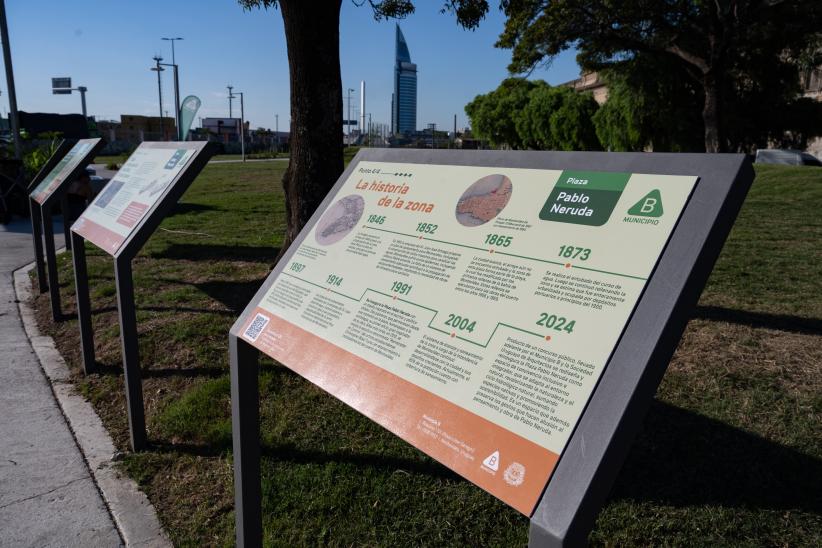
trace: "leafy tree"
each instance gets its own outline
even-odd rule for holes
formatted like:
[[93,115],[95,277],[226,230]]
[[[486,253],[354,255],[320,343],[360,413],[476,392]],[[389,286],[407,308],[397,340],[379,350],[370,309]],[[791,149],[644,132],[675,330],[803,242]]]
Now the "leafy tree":
[[704,146],[700,116],[701,100],[700,91],[679,66],[658,66],[656,59],[639,56],[635,59],[620,64],[600,74],[608,86],[608,99],[592,118],[597,134],[604,148],[613,151],[640,151],[645,150],[682,152],[703,150]]
[[[339,25],[342,0],[326,0],[314,2],[295,0],[237,0],[243,8],[278,8],[282,13],[289,63],[291,115],[290,162],[283,178],[286,206],[287,226],[281,254],[285,251],[314,212],[343,171],[342,110],[342,90],[339,55]],[[446,0],[440,11],[454,13],[459,25],[468,29],[476,28],[488,9],[487,0]],[[377,20],[394,17],[401,18],[414,12],[414,3],[409,0],[351,0],[355,5],[361,6],[367,2]]]
[[[700,91],[704,147],[706,151],[715,152],[737,147],[738,136],[731,129],[747,112],[732,107],[739,104],[737,94],[747,91],[769,91],[759,97],[770,101],[757,107],[775,109],[790,107],[798,89],[797,61],[812,43],[822,27],[822,2],[802,0],[624,0],[618,3],[603,1],[583,2],[579,0],[501,0],[507,19],[505,29],[496,45],[513,49],[511,72],[526,72],[572,46],[579,50],[578,60],[585,70],[601,70],[642,55],[655,57],[660,63],[677,64],[694,83]],[[748,97],[753,100],[757,93],[749,93]]]
[[483,139],[487,139],[495,146],[506,145],[515,149],[524,148],[546,150],[601,150],[591,118],[598,106],[590,94],[580,94],[567,87],[552,87],[543,81],[532,81],[510,78],[503,81],[498,88],[484,95],[479,95],[465,107],[475,133]]
[[529,101],[529,92],[534,88],[535,84],[527,80],[519,78],[510,78],[503,81],[498,88],[486,94],[476,96],[474,100],[466,105],[465,110],[471,121],[471,125],[475,135],[481,139],[487,140],[494,146],[507,146],[513,149],[519,149],[525,146],[516,126],[515,114],[523,109]]
[[548,122],[555,150],[602,150],[592,119],[599,106],[590,93],[579,93],[568,87],[562,86],[542,90],[537,94],[532,93],[531,99],[523,114],[527,114],[530,106],[537,100],[540,95],[549,93],[559,98],[559,105],[550,115]]

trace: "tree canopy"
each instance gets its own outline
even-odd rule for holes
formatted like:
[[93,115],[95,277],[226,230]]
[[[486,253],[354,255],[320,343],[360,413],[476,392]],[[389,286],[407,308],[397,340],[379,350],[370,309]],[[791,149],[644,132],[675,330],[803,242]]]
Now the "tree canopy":
[[514,149],[569,150],[597,150],[601,149],[592,120],[598,106],[589,93],[579,94],[569,87],[553,87],[542,81],[531,81],[519,78],[510,78],[503,81],[498,88],[486,94],[476,96],[465,108],[475,134],[495,146],[507,146]]
[[[617,68],[624,62],[640,58],[652,61],[656,67],[675,67],[693,83],[700,96],[704,146],[707,151],[738,149],[745,146],[735,124],[746,118],[760,126],[765,120],[750,117],[752,106],[777,112],[793,108],[797,103],[799,60],[817,45],[822,22],[822,3],[803,0],[624,0],[618,3],[571,0],[503,0],[501,4],[507,17],[504,31],[496,45],[512,50],[511,72],[524,73],[543,63],[548,63],[561,52],[573,47],[579,51],[578,60],[585,71]],[[657,75],[648,69],[646,78],[653,79]]]

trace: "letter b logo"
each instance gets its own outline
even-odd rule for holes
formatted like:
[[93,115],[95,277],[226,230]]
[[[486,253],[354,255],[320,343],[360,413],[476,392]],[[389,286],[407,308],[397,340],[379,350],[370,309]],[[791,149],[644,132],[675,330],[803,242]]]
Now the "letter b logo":
[[628,210],[628,215],[651,217],[661,217],[663,214],[663,209],[660,191],[658,189],[654,189],[641,199]]

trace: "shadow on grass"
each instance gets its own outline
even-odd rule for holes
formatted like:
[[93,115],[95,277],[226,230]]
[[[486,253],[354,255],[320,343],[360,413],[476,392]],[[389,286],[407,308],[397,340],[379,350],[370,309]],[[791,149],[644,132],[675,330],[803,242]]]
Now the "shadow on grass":
[[[199,308],[170,306],[166,307],[160,306],[140,306],[139,304],[135,307],[140,311],[161,312],[195,313],[225,315],[223,316],[237,316],[233,310],[226,310]],[[107,306],[109,307],[97,308],[91,310],[92,315],[98,315],[118,311],[117,306]],[[74,320],[78,318],[77,311],[63,314],[63,320]]]
[[241,313],[251,300],[254,295],[266,279],[264,277],[257,280],[242,282],[210,281],[192,284],[198,289],[227,308],[235,315]]
[[612,490],[610,498],[653,502],[679,507],[698,505],[713,505],[783,510],[794,509],[816,512],[822,511],[822,460],[818,459],[707,417],[655,400],[646,418],[643,431],[638,437]]
[[[141,367],[140,375],[141,379],[160,378],[182,377],[191,378],[217,378],[228,374],[228,369],[216,367],[181,368],[177,369],[173,368],[152,368],[146,369]],[[95,362],[95,367],[91,373],[103,376],[123,376],[123,367],[121,363],[112,364],[108,363]]]
[[804,318],[796,316],[751,312],[714,306],[697,306],[691,317],[696,318],[745,325],[756,328],[765,328],[786,331],[801,334],[822,335],[822,319],[810,318]]
[[[717,506],[781,510],[822,511],[822,461],[787,447],[690,411],[659,402],[654,402],[645,421],[643,432],[637,438],[610,495],[611,500],[625,499],[677,507],[713,505]],[[414,473],[440,478],[457,479],[458,475],[431,459],[410,459],[381,454],[362,454],[303,449],[288,445],[279,446],[264,443],[261,448],[262,456],[273,461],[300,464],[344,463],[376,469]],[[229,454],[231,447],[230,438],[213,444],[172,444],[156,442],[152,444],[153,450],[180,452],[198,456],[215,456]]]
[[200,213],[206,211],[219,211],[220,208],[213,206],[200,204],[179,202],[174,205],[171,212],[166,216],[169,217],[176,215],[192,213]]
[[178,260],[210,261],[217,260],[240,260],[240,261],[273,263],[279,252],[279,248],[267,246],[240,246],[205,244],[170,244],[164,250],[151,253],[151,257]]

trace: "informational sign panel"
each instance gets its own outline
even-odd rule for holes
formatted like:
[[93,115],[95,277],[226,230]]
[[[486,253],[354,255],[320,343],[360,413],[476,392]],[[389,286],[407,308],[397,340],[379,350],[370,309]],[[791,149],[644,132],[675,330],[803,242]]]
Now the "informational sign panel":
[[600,171],[555,170],[361,161],[337,192],[249,314],[238,333],[250,343],[526,515],[531,515],[592,393],[699,178],[692,176]]
[[202,143],[143,143],[135,151],[75,223],[71,229],[113,256],[164,195],[172,182],[177,178],[191,160],[202,148]]
[[35,188],[30,195],[36,202],[42,205],[49,197],[65,183],[70,185],[68,178],[73,171],[82,163],[87,163],[89,159],[88,156],[94,151],[95,147],[102,140],[99,138],[77,140],[77,142]]

